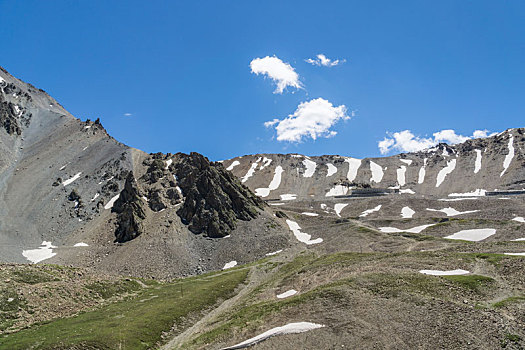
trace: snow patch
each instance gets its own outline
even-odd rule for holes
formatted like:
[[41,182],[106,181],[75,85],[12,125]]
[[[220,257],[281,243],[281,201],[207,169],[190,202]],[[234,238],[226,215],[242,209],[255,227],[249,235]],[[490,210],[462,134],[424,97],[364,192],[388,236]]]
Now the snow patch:
[[400,189],[399,192],[401,194],[415,194],[415,192],[411,189]]
[[347,203],[338,203],[334,205],[334,210],[337,216],[341,217],[340,212],[349,204]]
[[407,168],[406,166],[402,166],[398,169],[397,170],[397,179],[399,186],[404,186],[406,183],[406,179],[405,177]]
[[274,252],[271,252],[264,255],[268,256],[271,256],[276,255],[282,252],[284,250],[280,249],[282,250],[278,250]]
[[243,183],[247,181],[254,173],[257,167],[259,162],[260,162],[262,158],[260,157],[255,161],[257,162],[252,163],[251,167],[250,168],[243,178],[242,178],[241,182]]
[[165,170],[168,170],[170,165],[174,162],[173,161],[172,159],[168,159],[166,162]]
[[79,242],[79,243],[74,244],[74,247],[86,247],[90,246],[88,244],[83,242]]
[[307,245],[316,244],[323,242],[323,238],[318,238],[314,240],[311,240],[311,235],[304,232],[301,232],[301,229],[299,225],[294,221],[288,220],[287,218],[286,222],[296,238],[301,242],[307,244]]
[[52,245],[52,243],[48,241],[43,241],[40,247],[36,249],[27,250],[23,250],[22,255],[28,260],[35,264],[39,262],[50,258],[56,255],[56,253],[53,253],[52,249],[57,247]]
[[383,170],[381,166],[377,164],[372,161],[370,161],[370,169],[372,173],[372,176],[370,180],[372,183],[372,181],[377,183],[381,182],[384,175],[384,174]]
[[224,270],[235,267],[237,265],[237,261],[231,261],[227,263],[226,263],[222,269],[223,270]]
[[426,209],[427,211],[438,212],[442,212],[446,214],[448,216],[454,216],[472,213],[478,212],[480,210],[474,210],[461,212],[451,207],[446,207],[448,208],[438,209],[432,209],[428,208]]
[[400,161],[408,165],[408,166],[412,164],[413,160],[405,159],[400,159]]
[[302,333],[305,332],[320,328],[325,327],[324,325],[314,323],[306,322],[298,322],[296,323],[290,323],[280,327],[276,327],[269,330],[259,335],[254,337],[235,345],[221,349],[222,350],[226,350],[241,349],[249,347],[265,340],[271,337],[281,335]]
[[280,195],[281,199],[281,200],[285,201],[283,200],[294,200],[298,197],[297,196],[296,194],[284,194]]
[[451,197],[476,197],[485,196],[486,194],[486,190],[482,189],[476,189],[475,191],[463,193],[452,193],[447,196]]
[[116,200],[119,198],[120,194],[120,193],[116,195],[110,199],[108,203],[103,207],[107,210],[112,208]]
[[262,170],[266,167],[270,165],[272,161],[273,160],[265,157],[263,157],[263,159],[262,163],[260,167],[260,170]]
[[485,239],[495,234],[496,233],[496,229],[487,228],[489,229],[477,229],[463,230],[443,238],[458,240],[462,240],[473,241],[477,242]]
[[305,173],[304,171],[303,177],[312,177],[316,169],[317,165],[315,162],[308,159],[304,159],[302,163],[306,168]]
[[362,160],[360,159],[353,158],[349,157],[346,157],[344,161],[348,163],[349,167],[347,175],[347,179],[351,182],[355,180],[355,179],[357,175],[359,167],[360,168]]
[[62,183],[63,186],[66,186],[70,184],[79,178],[82,173],[83,172],[80,172],[78,173],[71,178],[67,180]]
[[523,253],[504,253],[504,255],[513,256],[525,256],[525,253],[521,252]]
[[332,188],[325,194],[326,197],[335,196],[346,195],[348,192],[350,188],[348,186],[342,185],[337,185]]
[[426,166],[428,158],[424,158],[424,163],[422,167],[420,168],[418,176],[418,183],[421,184],[423,183],[425,178],[426,172]]
[[96,200],[99,196],[101,194],[97,193],[96,193],[92,199],[90,201],[92,202]]
[[307,212],[303,212],[300,214],[313,217],[319,216],[319,214],[317,213]]
[[439,187],[443,182],[448,174],[449,174],[455,169],[456,165],[456,159],[453,159],[447,162],[447,166],[440,170],[437,176],[436,187]]
[[525,218],[523,217],[516,217],[511,220],[516,221],[521,223],[525,223]]
[[459,275],[463,275],[471,273],[469,271],[460,269],[455,269],[457,270],[448,270],[444,271],[440,270],[420,270],[419,272],[423,274],[429,275],[440,276]]
[[277,298],[281,299],[289,297],[294,295],[297,294],[297,291],[293,289],[292,289],[277,295]]
[[234,167],[240,164],[241,163],[237,160],[233,161],[230,165],[225,169],[229,171],[233,170]]
[[326,177],[329,177],[333,175],[337,172],[337,167],[330,163],[326,163],[327,167],[328,168]]
[[402,218],[412,218],[415,213],[415,211],[409,207],[407,206],[406,206],[402,208],[401,213]]
[[374,212],[376,212],[380,210],[382,206],[383,205],[379,205],[374,208],[363,211],[359,216],[360,217],[365,217]]
[[515,154],[515,150],[513,144],[513,136],[511,135],[509,139],[509,140],[508,146],[509,152],[506,156],[503,163],[503,170],[500,175],[500,177],[502,177],[510,165],[510,164],[513,159]]
[[406,232],[419,234],[420,233],[427,228],[435,225],[437,224],[426,224],[428,225],[423,225],[414,227],[409,229],[400,229],[393,227],[381,227],[378,229],[382,232],[387,233],[399,233]]
[[478,173],[479,172],[481,168],[482,156],[482,151],[478,149],[475,150],[475,151],[477,155],[476,158],[475,162],[475,166],[474,173]]

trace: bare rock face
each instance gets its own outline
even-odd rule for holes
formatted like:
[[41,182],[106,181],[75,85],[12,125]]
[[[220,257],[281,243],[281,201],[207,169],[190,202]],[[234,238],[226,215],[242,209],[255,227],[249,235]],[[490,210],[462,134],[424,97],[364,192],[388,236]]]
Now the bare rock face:
[[113,206],[112,211],[118,213],[118,225],[115,234],[116,238],[115,241],[122,243],[133,239],[139,236],[143,231],[142,221],[146,218],[145,208],[136,181],[132,172],[130,171],[127,176],[124,188],[121,192],[119,197]]
[[198,234],[204,232],[210,237],[223,237],[236,227],[236,220],[250,220],[258,216],[257,208],[262,208],[263,203],[245,187],[219,163],[212,163],[205,157],[197,153],[191,153],[190,155],[182,154],[177,154],[179,160],[173,164],[179,181],[179,185],[185,198],[184,205],[176,212],[193,233]]
[[21,128],[16,117],[16,112],[12,103],[6,102],[0,102],[0,126],[5,129],[8,134],[12,135],[16,134],[17,135],[21,135]]

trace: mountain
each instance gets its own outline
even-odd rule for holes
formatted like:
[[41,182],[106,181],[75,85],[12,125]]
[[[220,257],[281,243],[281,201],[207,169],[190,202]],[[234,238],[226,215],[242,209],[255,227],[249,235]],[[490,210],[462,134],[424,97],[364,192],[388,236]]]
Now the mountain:
[[[99,120],[83,122],[74,117],[45,92],[18,80],[2,69],[0,73],[1,84],[0,103],[0,218],[0,260],[19,263],[44,260],[48,263],[70,264],[95,268],[109,272],[161,277],[188,275],[221,268],[230,261],[248,262],[287,245],[287,233],[274,224],[271,214],[264,204],[218,163],[211,162],[200,154],[148,154],[120,143],[107,134]],[[244,249],[246,245],[253,247],[248,253]]]
[[510,129],[496,135],[455,145],[440,144],[432,149],[380,158],[358,159],[333,155],[314,157],[296,154],[257,154],[212,163],[201,154],[148,154],[119,143],[108,135],[99,121],[79,121],[44,92],[0,70],[0,272],[0,348],[13,349],[300,349],[386,348],[455,349],[523,349],[525,345],[524,316],[525,197],[524,128]]

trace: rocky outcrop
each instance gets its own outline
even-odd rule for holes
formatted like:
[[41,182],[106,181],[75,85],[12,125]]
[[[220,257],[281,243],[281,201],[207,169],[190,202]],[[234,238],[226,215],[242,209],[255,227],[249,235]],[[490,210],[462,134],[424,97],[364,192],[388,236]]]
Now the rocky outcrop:
[[112,211],[118,214],[117,220],[118,224],[115,234],[115,241],[122,243],[133,239],[139,236],[143,231],[143,227],[142,222],[146,217],[145,207],[136,181],[132,172],[130,171],[127,176],[124,188],[121,192],[119,197],[113,206]]
[[8,134],[13,135],[21,135],[21,128],[16,117],[16,112],[12,103],[6,102],[0,102],[0,126],[5,129]]
[[174,164],[179,186],[185,199],[183,204],[177,213],[192,232],[197,234],[204,233],[210,237],[225,237],[231,230],[235,229],[237,220],[251,220],[258,215],[258,208],[262,208],[263,203],[219,163],[213,163],[203,156],[197,153],[192,153],[188,155],[180,153],[176,155],[179,159]]

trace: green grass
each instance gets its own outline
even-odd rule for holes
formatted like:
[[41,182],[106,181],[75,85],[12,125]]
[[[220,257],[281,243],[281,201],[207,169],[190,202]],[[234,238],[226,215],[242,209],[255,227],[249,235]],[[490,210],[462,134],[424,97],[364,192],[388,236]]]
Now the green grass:
[[46,283],[44,282],[58,281],[59,279],[52,275],[46,272],[39,270],[19,269],[21,270],[16,270],[12,272],[12,276],[11,276],[13,280],[20,283],[31,284]]
[[492,306],[496,308],[501,308],[506,307],[510,304],[518,303],[521,302],[525,301],[525,295],[520,295],[522,296],[515,296],[509,297],[493,304]]
[[120,347],[124,349],[147,349],[155,346],[161,339],[162,332],[169,332],[174,324],[180,326],[189,315],[201,313],[222,299],[231,297],[236,287],[246,279],[248,269],[239,269],[215,276],[211,274],[182,280],[174,283],[164,284],[142,290],[136,295],[103,307],[97,310],[86,312],[70,318],[56,320],[29,328],[0,338],[0,349],[44,349],[77,348],[116,349]]
[[121,295],[132,292],[142,289],[139,283],[135,281],[131,280],[120,280],[122,281],[110,282],[102,281],[96,282],[86,285],[86,288],[95,292],[102,298],[105,299],[111,298],[113,296],[117,295]]
[[441,277],[452,282],[466,289],[469,289],[476,292],[480,292],[481,288],[489,285],[496,281],[490,277],[472,274],[474,275],[459,275],[443,276]]

